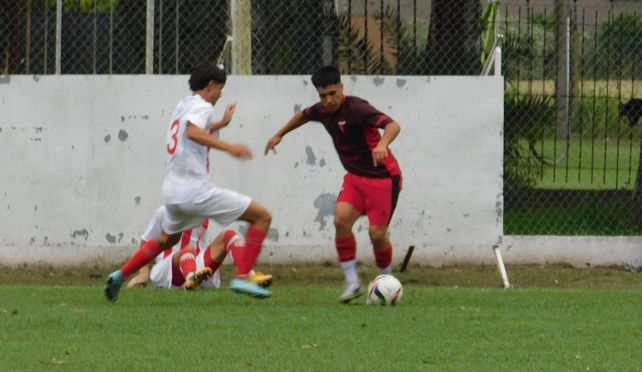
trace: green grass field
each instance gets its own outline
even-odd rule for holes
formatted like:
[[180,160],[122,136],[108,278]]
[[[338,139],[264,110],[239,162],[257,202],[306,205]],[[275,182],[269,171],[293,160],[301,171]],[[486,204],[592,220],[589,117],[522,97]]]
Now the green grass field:
[[[619,268],[577,269],[565,266],[508,268],[514,288],[509,290],[501,289],[494,267],[435,268],[412,266],[407,273],[397,274],[404,284],[404,297],[400,306],[384,308],[356,304],[342,305],[335,302],[340,290],[340,273],[335,267],[275,266],[265,270],[275,274],[274,296],[266,300],[257,300],[234,294],[226,289],[192,292],[145,289],[123,290],[117,304],[110,304],[103,297],[100,275],[93,270],[61,270],[50,268],[36,270],[3,268],[0,278],[0,364],[3,370],[39,370],[53,368],[67,370],[132,370],[149,369],[172,370],[332,370],[512,370],[640,370],[639,347],[642,336],[642,275],[625,272]],[[373,268],[364,268],[363,277],[373,276]]]
[[[545,159],[551,163],[558,159],[562,159],[557,165],[543,165],[533,158],[531,166],[543,170],[540,176],[535,178],[535,188],[549,189],[596,190],[632,189],[636,178],[640,147],[636,140],[634,144],[627,138],[622,139],[619,145],[612,140],[605,143],[604,138],[598,138],[594,141],[587,139],[581,140],[574,138],[569,143],[567,156],[562,156],[566,150],[567,144],[564,139],[547,139],[543,143],[539,142],[536,147],[538,154],[543,154]],[[527,148],[528,144],[524,141],[521,145]]]
[[[535,175],[533,188],[528,192],[520,194],[505,189],[505,195],[511,194],[504,213],[504,233],[510,235],[640,235],[642,228],[638,215],[634,211],[635,204],[631,202],[632,192],[636,179],[640,146],[624,139],[619,145],[614,141],[605,142],[603,138],[599,138],[594,142],[585,139],[581,141],[575,138],[570,141],[567,155],[555,166],[541,163],[529,155],[531,170]],[[537,151],[549,161],[561,158],[566,149],[566,141],[548,139],[537,144]],[[520,145],[526,149],[529,145],[523,140]]]

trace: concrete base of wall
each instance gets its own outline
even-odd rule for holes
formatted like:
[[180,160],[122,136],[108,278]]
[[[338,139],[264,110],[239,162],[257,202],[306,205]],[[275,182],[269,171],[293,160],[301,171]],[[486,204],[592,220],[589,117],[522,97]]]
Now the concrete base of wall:
[[[621,265],[626,262],[642,262],[642,237],[595,237],[535,236],[505,236],[502,254],[505,265],[566,263],[578,267]],[[26,264],[43,264],[57,266],[70,266],[95,263],[116,265],[124,261],[135,252],[135,247],[112,246],[106,247],[77,247],[73,250],[68,247],[49,246],[39,247],[10,247],[2,246],[0,250],[0,264],[11,266]],[[491,247],[438,247],[416,246],[410,263],[437,267],[455,265],[495,265],[496,261]],[[267,244],[264,249],[260,258],[261,263],[267,264],[335,262],[337,257],[333,246],[276,246]],[[373,264],[373,256],[370,248],[359,246],[356,259],[367,264]],[[396,246],[393,265],[400,265],[409,247]]]

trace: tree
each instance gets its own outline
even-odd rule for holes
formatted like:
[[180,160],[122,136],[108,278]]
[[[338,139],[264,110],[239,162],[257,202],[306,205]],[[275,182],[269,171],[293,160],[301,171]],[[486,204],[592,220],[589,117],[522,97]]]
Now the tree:
[[479,0],[433,0],[431,6],[431,18],[427,44],[428,74],[437,75],[478,75],[481,71],[481,66],[479,58],[480,50],[478,35],[479,20],[481,15],[481,6]]

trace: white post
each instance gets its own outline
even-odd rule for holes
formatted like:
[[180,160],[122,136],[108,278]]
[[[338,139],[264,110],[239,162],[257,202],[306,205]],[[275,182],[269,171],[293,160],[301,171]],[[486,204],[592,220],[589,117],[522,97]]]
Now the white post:
[[502,256],[500,247],[504,244],[500,244],[493,246],[493,251],[495,255],[496,260],[498,269],[500,272],[504,288],[510,288],[510,285],[505,267]]
[[55,52],[55,74],[60,76],[61,72],[61,50],[62,28],[62,20],[63,0],[57,0],[56,7],[56,29]]
[[145,74],[153,74],[154,44],[154,0],[147,0],[146,28],[146,55]]
[[495,55],[494,60],[494,75],[497,76],[501,76],[502,74],[502,56],[501,47],[497,46],[494,51]]

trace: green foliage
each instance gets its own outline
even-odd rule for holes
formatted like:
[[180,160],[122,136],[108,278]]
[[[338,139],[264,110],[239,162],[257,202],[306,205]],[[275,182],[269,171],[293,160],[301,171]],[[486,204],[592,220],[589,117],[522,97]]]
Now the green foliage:
[[549,96],[521,95],[509,92],[505,93],[504,104],[504,182],[506,188],[520,188],[533,186],[541,168],[532,166],[533,160],[531,156],[533,145],[545,137],[547,129],[554,125],[554,107]]
[[555,29],[556,25],[555,15],[551,14],[546,15],[542,13],[538,13],[533,15],[532,21],[537,27],[552,33]]
[[[63,0],[63,10],[66,12],[72,11],[89,12],[93,12],[95,7],[97,12],[108,12],[117,9],[120,0]],[[46,6],[50,9],[56,9],[57,0],[43,0],[46,2]]]
[[574,190],[564,191],[535,189],[528,193],[529,200],[523,202],[529,206],[524,206],[507,209],[504,216],[504,233],[508,235],[551,235],[574,236],[605,236],[638,235],[642,234],[642,225],[639,220],[635,206],[631,201],[631,192],[595,191],[580,191]]
[[635,71],[637,76],[642,75],[642,18],[636,14],[624,14],[622,13],[610,22],[604,24],[598,37],[598,47],[597,54],[600,61],[599,67],[606,71],[609,63],[614,75],[628,77]]
[[345,71],[351,74],[364,74],[369,75],[380,74],[387,75],[396,73],[395,68],[399,47],[397,44],[397,33],[401,26],[397,12],[388,5],[385,8],[383,15],[379,17],[378,21],[383,38],[383,47],[375,48],[372,40],[365,35],[360,34],[358,29],[352,23],[352,16],[347,14],[339,17],[338,54],[340,64]]
[[504,39],[502,43],[502,59],[504,76],[511,80],[518,79],[523,80],[549,78],[554,77],[555,48],[554,37],[554,18],[541,16],[534,16],[532,22],[517,22],[513,20],[508,20],[503,23],[504,29]]
[[[605,92],[601,92],[598,96],[582,97],[580,103],[580,116],[574,120],[576,130],[581,125],[584,132],[594,132],[594,135],[606,136],[615,139],[620,136],[624,132],[630,132],[626,119],[621,118],[619,114],[619,109],[620,101],[616,98],[606,96]],[[639,139],[639,133],[637,130],[634,137]]]
[[495,24],[499,9],[499,1],[492,1],[487,4],[480,19],[478,38],[482,46],[480,61],[482,66],[485,64],[491,52],[492,45],[495,37]]
[[[642,71],[642,15],[622,13],[610,21],[604,23],[598,28],[594,27],[592,19],[582,26],[582,20],[573,18],[574,26],[578,32],[573,42],[577,43],[578,59],[578,65],[583,75],[601,79],[618,77],[622,79],[640,78]],[[516,79],[519,74],[519,80],[540,79],[555,79],[555,63],[558,52],[555,48],[556,32],[555,14],[536,13],[521,19],[509,18],[502,21],[501,25],[504,36],[503,49],[504,75],[511,79]]]
[[420,75],[427,74],[428,70],[427,61],[428,60],[427,49],[428,21],[424,19],[419,19],[416,24],[409,22],[402,22],[400,43],[398,55],[398,69],[397,74],[410,75]]

